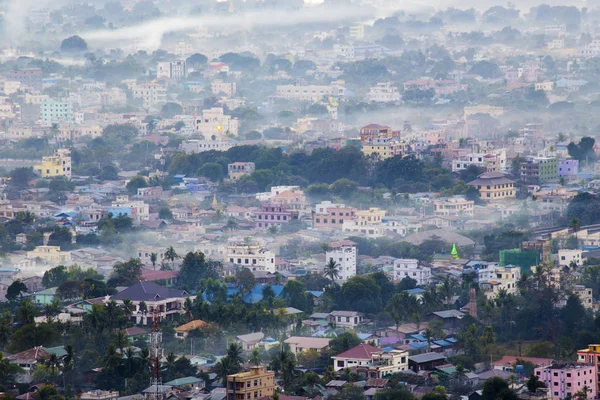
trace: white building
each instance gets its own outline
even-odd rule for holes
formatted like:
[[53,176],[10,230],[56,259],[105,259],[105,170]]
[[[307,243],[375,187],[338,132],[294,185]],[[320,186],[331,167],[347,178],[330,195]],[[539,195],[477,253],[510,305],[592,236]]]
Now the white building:
[[179,61],[165,62],[159,62],[157,66],[157,78],[163,78],[165,77],[175,81],[180,81],[187,76],[187,71],[186,62],[183,60],[177,60]]
[[199,153],[212,150],[221,151],[225,151],[235,146],[235,141],[206,140],[192,139],[182,141],[181,146],[181,150],[185,153],[190,154]]
[[431,280],[431,268],[424,266],[420,266],[418,260],[414,259],[398,259],[394,261],[393,270],[393,281],[398,282],[407,277],[408,277],[417,281],[417,285],[421,286],[428,285]]
[[341,44],[334,44],[333,49],[335,56],[339,58],[343,58],[350,59],[354,58],[355,54],[353,45]]
[[166,88],[159,84],[149,83],[145,84],[135,85],[133,88],[133,94],[134,98],[138,98],[142,99],[143,103],[143,107],[148,108],[152,108],[167,102],[166,93]]
[[356,243],[349,240],[344,240],[339,242],[334,242],[329,244],[329,249],[326,253],[326,261],[328,262],[331,260],[335,261],[338,266],[338,271],[339,275],[336,281],[342,283],[356,275],[357,257],[357,250]]
[[194,126],[195,124],[196,131],[203,135],[205,139],[221,139],[226,134],[238,135],[239,126],[239,120],[228,115],[224,115],[224,109],[219,107],[214,107],[214,108],[202,110],[202,114],[195,117]]
[[58,101],[48,98],[43,100],[41,104],[40,115],[42,124],[46,126],[50,126],[55,123],[72,123],[73,119],[71,103],[62,101]]
[[486,297],[489,299],[495,298],[502,289],[508,294],[516,294],[517,290],[517,284],[521,277],[521,271],[519,266],[505,266],[491,265],[486,268],[478,270],[478,277],[479,285],[485,292]]
[[331,96],[336,97],[344,97],[345,93],[345,81],[335,81],[326,86],[322,85],[307,85],[303,86],[297,85],[278,85],[276,88],[276,96],[279,97],[290,100],[295,100],[314,101],[322,98]]
[[575,262],[578,266],[582,264],[584,258],[582,254],[582,250],[576,249],[559,249],[558,254],[559,266],[569,266],[571,262]]
[[242,241],[231,241],[227,244],[225,261],[231,263],[250,269],[252,271],[256,271],[272,273],[276,273],[275,262],[275,254],[257,243],[245,243]]
[[235,95],[236,91],[236,82],[225,82],[222,80],[215,80],[211,82],[211,92],[215,95],[223,94],[230,97]]
[[442,216],[458,216],[462,215],[469,216],[473,216],[474,210],[474,201],[468,200],[461,196],[458,196],[445,199],[437,199],[433,201],[434,207],[434,211],[435,215]]
[[400,101],[400,94],[397,87],[390,82],[386,82],[384,83],[379,83],[375,86],[370,88],[369,94],[367,96],[367,100],[374,102],[389,102]]

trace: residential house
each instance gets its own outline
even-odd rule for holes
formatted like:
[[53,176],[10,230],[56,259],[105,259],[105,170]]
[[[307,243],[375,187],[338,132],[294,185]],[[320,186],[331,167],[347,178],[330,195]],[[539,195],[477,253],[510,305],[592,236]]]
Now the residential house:
[[310,350],[314,350],[320,352],[328,348],[331,338],[301,337],[303,336],[293,336],[288,338],[283,342],[290,346],[290,350],[293,354],[297,356],[304,351]]
[[191,331],[196,330],[215,329],[219,329],[215,325],[201,320],[194,320],[175,328],[175,337],[178,339],[185,340]]
[[334,324],[339,327],[350,328],[355,328],[365,322],[364,318],[364,314],[359,312],[353,311],[332,311],[327,318],[329,322]]
[[425,370],[426,371],[432,371],[435,367],[446,364],[446,358],[443,354],[434,352],[429,352],[427,353],[419,354],[408,357],[408,361],[409,367],[412,371],[417,372]]

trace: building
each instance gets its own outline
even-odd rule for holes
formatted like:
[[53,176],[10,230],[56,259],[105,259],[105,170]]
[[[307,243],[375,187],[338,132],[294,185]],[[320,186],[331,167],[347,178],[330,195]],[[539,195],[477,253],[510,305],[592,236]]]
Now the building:
[[272,226],[280,227],[285,224],[298,219],[298,211],[292,210],[288,210],[286,205],[280,202],[274,201],[266,201],[261,204],[261,209],[255,212],[255,227],[258,229],[266,229]]
[[177,60],[179,61],[163,62],[159,62],[157,66],[157,78],[168,78],[175,81],[180,81],[187,76],[187,69],[185,60]]
[[368,100],[374,102],[391,102],[400,101],[401,97],[397,87],[390,82],[383,83],[377,83],[377,86],[371,87],[367,97]]
[[218,79],[211,82],[211,90],[214,95],[218,95],[222,94],[226,96],[231,97],[236,94],[236,82],[226,82]]
[[360,40],[364,40],[365,34],[365,26],[361,24],[357,24],[359,25],[354,25],[349,27],[349,35],[352,39],[362,41]]
[[[137,324],[141,324],[145,325],[152,324],[155,310],[158,310],[158,315],[161,320],[166,319],[173,320],[175,316],[185,314],[184,304],[187,298],[193,301],[196,297],[189,294],[184,290],[170,289],[156,284],[152,282],[139,282],[110,297],[109,300],[114,301],[121,306],[126,299],[130,299],[134,306],[133,311],[130,318]],[[145,309],[139,306],[143,303],[145,304]]]
[[34,171],[43,178],[64,176],[70,179],[72,175],[71,164],[71,151],[68,149],[59,149],[51,156],[42,157],[42,163],[34,166]]
[[555,181],[558,180],[558,160],[555,158],[539,157],[535,157],[521,163],[520,178],[523,183],[527,185],[541,185],[551,181]]
[[235,146],[235,141],[208,140],[190,139],[188,140],[183,140],[180,147],[183,152],[189,154],[195,154],[213,150],[218,151],[226,151]]
[[299,336],[292,336],[288,338],[283,342],[290,346],[290,350],[293,354],[297,356],[302,352],[311,350],[315,351],[320,352],[327,349],[332,338],[307,337]]
[[481,200],[491,201],[495,201],[513,198],[516,198],[516,191],[514,185],[515,182],[505,177],[504,173],[496,172],[487,172],[478,176],[478,178],[468,183],[468,185],[476,187],[479,191]]
[[444,216],[473,216],[474,210],[474,201],[468,200],[461,196],[456,196],[451,198],[443,199],[437,199],[433,201],[435,215]]
[[478,270],[478,280],[480,288],[484,290],[485,294],[488,299],[494,299],[502,290],[507,294],[517,294],[517,284],[521,277],[521,270],[519,266],[494,266]]
[[386,214],[386,210],[382,210],[373,206],[367,210],[356,210],[356,218],[353,220],[344,220],[343,226],[342,228],[343,232],[351,234],[361,234],[368,238],[375,238],[387,235],[386,234],[386,225],[382,222]]
[[148,83],[144,84],[136,85],[133,88],[133,97],[135,98],[142,99],[143,107],[146,108],[156,108],[160,105],[164,104],[167,100],[166,93],[166,88],[160,84],[152,83]]
[[275,262],[275,254],[272,252],[255,243],[248,243],[231,241],[227,244],[225,261],[234,264],[245,267],[253,271],[257,271],[273,273],[276,273]]
[[545,384],[553,400],[560,400],[574,397],[577,392],[582,391],[586,386],[588,391],[587,398],[593,399],[597,398],[598,388],[598,377],[594,363],[579,364],[568,362],[564,363],[554,363],[549,366],[536,368],[534,372],[538,379]]
[[219,107],[214,107],[212,108],[202,110],[201,115],[196,116],[194,119],[194,126],[197,132],[201,134],[206,139],[217,140],[221,140],[225,134],[237,135],[239,128],[239,120],[228,115],[224,115],[224,109]]
[[558,262],[560,266],[569,266],[573,262],[578,266],[582,265],[583,261],[583,251],[580,249],[559,249],[558,254]]
[[64,101],[59,101],[49,98],[42,100],[40,111],[40,118],[43,125],[50,126],[53,124],[64,123],[73,123],[73,113],[71,103]]
[[303,86],[297,85],[278,85],[276,88],[276,97],[280,97],[289,100],[313,101],[322,99],[324,97],[345,97],[345,81],[335,81],[328,85],[307,85]]
[[558,160],[558,177],[573,176],[578,175],[579,161],[574,159],[568,159],[566,160]]
[[257,399],[269,397],[273,395],[275,387],[275,379],[273,371],[268,371],[266,367],[260,366],[250,367],[250,371],[227,376],[226,396],[226,400],[238,400]]
[[424,286],[429,284],[431,280],[431,268],[419,265],[418,259],[395,259],[393,267],[393,282],[399,282],[406,277],[416,280],[418,286]]
[[361,128],[359,132],[360,136],[361,143],[372,141],[378,138],[393,138],[395,134],[391,127],[377,124],[370,124]]
[[326,252],[326,261],[334,260],[338,267],[338,278],[336,279],[340,284],[344,282],[356,275],[357,257],[357,244],[349,240],[342,240],[344,241],[330,243],[329,248]]
[[334,364],[334,370],[339,371],[348,368],[357,368],[357,372],[361,371],[366,378],[382,378],[384,376],[408,370],[408,352],[403,350],[393,350],[388,352],[366,343],[362,343],[357,346],[337,355],[332,357]]
[[406,144],[394,138],[376,138],[362,143],[361,150],[365,157],[372,158],[379,160],[383,160],[397,156],[403,156],[406,152]]
[[[582,285],[574,285],[572,291],[573,294],[577,296],[580,300],[583,306],[587,309],[593,309],[593,290]],[[566,305],[566,299],[563,304]]]
[[191,331],[196,330],[202,330],[208,328],[219,329],[214,325],[201,320],[194,320],[175,328],[175,338],[182,340],[185,340]]
[[27,69],[12,70],[8,71],[6,76],[9,81],[18,81],[24,86],[31,88],[34,92],[41,92],[43,89],[43,74],[42,69],[38,68],[31,68]]
[[251,162],[237,162],[228,164],[228,178],[233,181],[239,180],[242,176],[252,174],[255,170],[255,163]]
[[332,311],[327,317],[328,321],[336,326],[347,328],[355,328],[363,323],[364,323],[364,314],[359,312],[351,311]]
[[355,215],[356,209],[339,203],[337,204],[330,201],[323,201],[315,206],[315,209],[312,214],[312,218],[313,228],[332,228],[341,230],[345,220],[352,220],[356,217]]
[[126,215],[131,218],[136,222],[144,221],[149,219],[149,205],[141,200],[130,200],[128,195],[118,195],[115,201],[113,201],[107,211],[111,213],[115,216],[122,215]]
[[82,393],[79,398],[81,400],[116,400],[119,396],[119,391],[108,391],[98,390],[94,390]]
[[26,253],[28,258],[35,259],[41,259],[43,262],[51,264],[63,264],[71,262],[71,256],[70,252],[64,252],[60,250],[60,246],[36,246],[33,250]]

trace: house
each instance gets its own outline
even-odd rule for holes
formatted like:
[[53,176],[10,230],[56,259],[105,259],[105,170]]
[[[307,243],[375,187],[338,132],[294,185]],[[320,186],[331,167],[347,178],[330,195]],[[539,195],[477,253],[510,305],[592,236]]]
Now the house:
[[[156,309],[160,319],[173,319],[176,315],[185,313],[184,306],[185,300],[189,297],[191,301],[196,297],[190,295],[184,290],[169,289],[158,285],[152,282],[140,282],[110,297],[110,300],[115,300],[120,306],[126,298],[131,300],[134,306],[134,310],[131,317],[138,324],[146,325],[152,323],[154,312]],[[147,309],[140,309],[140,303],[144,302]]]
[[442,365],[446,363],[446,358],[442,353],[429,352],[408,357],[409,368],[415,372],[418,372],[424,370],[432,370],[436,367]]
[[350,328],[354,328],[363,323],[364,323],[364,314],[359,312],[351,311],[332,311],[328,316],[328,321],[340,327]]
[[209,328],[216,328],[216,326],[210,323],[200,320],[194,320],[189,322],[174,329],[175,331],[175,337],[178,339],[185,340],[190,332],[194,330],[203,330]]
[[337,371],[346,368],[356,367],[357,372],[369,378],[379,378],[399,372],[408,370],[408,352],[401,350],[396,350],[386,351],[362,342],[361,344],[340,354],[331,358],[334,360],[334,369]]
[[181,388],[190,387],[197,390],[205,388],[205,381],[201,378],[195,377],[191,376],[193,377],[188,377],[178,378],[174,380],[165,383],[165,385],[171,386],[177,388]]
[[226,387],[227,395],[227,400],[234,400],[257,399],[272,396],[275,388],[275,379],[273,371],[268,371],[266,367],[260,366],[255,367],[251,367],[249,371],[227,376],[227,383]]
[[447,310],[441,311],[434,312],[430,314],[426,317],[426,321],[429,322],[436,320],[441,321],[445,330],[454,331],[459,330],[461,324],[460,323],[465,314],[457,310]]
[[319,352],[328,348],[331,338],[317,338],[311,337],[293,336],[288,338],[283,342],[290,346],[290,350],[294,355],[298,355],[304,351],[309,350],[314,350]]
[[240,335],[236,337],[236,342],[242,346],[245,351],[250,351],[258,346],[259,342],[261,342],[265,337],[264,333],[260,332],[250,333],[251,334]]
[[117,391],[92,390],[87,392],[82,393],[80,397],[81,400],[116,400],[119,396],[119,392]]
[[493,361],[491,364],[492,369],[511,372],[515,372],[515,367],[518,359],[532,363],[535,367],[546,367],[552,364],[553,360],[549,358],[527,357],[505,356],[501,360]]
[[31,375],[34,369],[38,362],[43,361],[51,357],[51,353],[49,352],[41,346],[37,346],[30,349],[11,355],[7,357],[11,364],[16,364],[24,370],[24,375],[18,379],[24,382],[28,382],[31,381]]
[[371,362],[373,355],[381,353],[383,350],[365,343],[362,343],[357,346],[335,356],[331,356],[334,362],[334,370],[339,371],[346,368],[355,367],[362,365],[366,365]]

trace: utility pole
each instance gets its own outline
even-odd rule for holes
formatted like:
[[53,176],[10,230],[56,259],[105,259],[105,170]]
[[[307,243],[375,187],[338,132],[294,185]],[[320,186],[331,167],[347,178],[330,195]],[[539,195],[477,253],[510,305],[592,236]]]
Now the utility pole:
[[159,388],[162,384],[161,370],[160,365],[163,354],[162,341],[162,333],[160,330],[160,315],[159,306],[153,309],[153,329],[150,335],[150,346],[151,368],[151,380],[150,385],[155,387],[155,392],[153,395],[153,400],[160,400],[163,398]]

